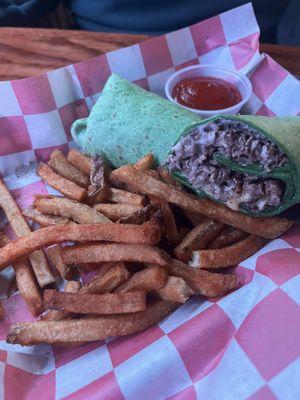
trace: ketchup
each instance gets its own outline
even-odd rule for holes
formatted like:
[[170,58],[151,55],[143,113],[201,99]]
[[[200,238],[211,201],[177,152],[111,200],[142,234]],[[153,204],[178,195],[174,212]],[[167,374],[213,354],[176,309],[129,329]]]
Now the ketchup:
[[235,86],[223,79],[205,76],[198,77],[193,77],[184,79],[177,83],[173,89],[172,94],[173,98],[180,104],[192,108],[202,110],[218,110],[227,108],[239,103],[242,99],[241,94]]

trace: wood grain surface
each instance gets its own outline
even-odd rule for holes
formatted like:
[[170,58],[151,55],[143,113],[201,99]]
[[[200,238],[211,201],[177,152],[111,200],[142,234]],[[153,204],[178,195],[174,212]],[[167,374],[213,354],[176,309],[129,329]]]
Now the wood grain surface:
[[[22,78],[36,75],[40,73],[94,57],[98,55],[143,41],[150,37],[142,35],[137,35],[91,32],[66,30],[28,28],[0,28],[0,80],[8,80]],[[278,62],[292,73],[300,77],[300,47],[281,46],[265,44],[261,46],[261,51],[268,53]]]

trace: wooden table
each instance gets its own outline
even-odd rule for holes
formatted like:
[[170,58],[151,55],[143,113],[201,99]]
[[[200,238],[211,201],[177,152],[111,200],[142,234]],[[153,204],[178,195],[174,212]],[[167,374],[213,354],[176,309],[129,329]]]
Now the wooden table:
[[[114,50],[140,42],[148,38],[147,36],[139,35],[104,33],[64,30],[27,28],[0,28],[0,80],[7,80],[28,77],[69,64],[91,58],[109,51]],[[275,60],[296,76],[300,76],[300,47],[282,46],[263,44],[260,50],[272,56]]]

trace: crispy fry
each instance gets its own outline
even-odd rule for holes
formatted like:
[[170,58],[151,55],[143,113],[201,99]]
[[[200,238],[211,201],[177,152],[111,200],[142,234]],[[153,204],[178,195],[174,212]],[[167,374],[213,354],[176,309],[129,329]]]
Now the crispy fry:
[[144,171],[152,169],[154,165],[154,158],[152,153],[150,153],[144,156],[135,163],[134,166],[137,169],[141,171]]
[[54,225],[65,224],[70,223],[70,219],[63,217],[44,214],[43,213],[39,211],[31,205],[24,210],[23,211],[23,215],[33,221],[38,223],[40,226],[44,227]]
[[78,169],[84,173],[89,177],[91,172],[91,158],[88,156],[75,149],[70,149],[69,154],[68,152],[67,160]]
[[165,267],[166,267],[170,274],[180,277],[185,280],[188,285],[197,293],[202,295],[206,297],[218,297],[223,295],[229,291],[236,289],[239,285],[238,279],[235,275],[227,274],[212,273],[201,269],[192,267],[187,265],[176,259],[171,259],[168,263]]
[[182,278],[174,276],[170,276],[167,281],[165,286],[155,291],[155,294],[160,298],[164,300],[172,301],[180,303],[184,303],[195,293],[187,284]]
[[114,222],[118,220],[123,217],[129,216],[130,215],[134,212],[142,210],[142,208],[144,207],[132,204],[118,203],[120,204],[98,204],[94,205],[95,212],[98,212],[102,214]]
[[238,264],[255,253],[263,247],[268,241],[267,239],[254,235],[250,235],[242,240],[238,242],[226,247],[221,249],[211,250],[206,250],[194,251],[192,256],[191,265],[206,269],[215,268],[219,268],[226,267]]
[[94,186],[90,185],[88,188],[88,197],[87,202],[89,205],[93,205],[107,200],[108,194],[109,194],[110,186],[106,183],[96,194]]
[[145,310],[146,308],[146,293],[142,291],[138,291],[122,294],[107,293],[105,294],[83,294],[79,292],[75,294],[71,293],[60,292],[50,289],[46,289],[44,292],[44,305],[46,309],[52,309],[66,311],[74,313],[91,314],[113,314],[132,313]]
[[111,221],[105,216],[98,212],[93,208],[86,204],[77,202],[73,200],[67,198],[57,197],[50,198],[36,199],[34,205],[38,211],[43,213],[50,214],[57,216],[69,218],[78,223],[83,224],[106,223],[111,223]]
[[77,168],[67,160],[61,150],[55,149],[51,154],[48,164],[56,173],[67,179],[84,188],[87,188],[90,182],[88,177],[82,171]]
[[162,200],[175,204],[184,209],[204,215],[212,219],[235,227],[238,229],[267,238],[275,238],[287,230],[294,223],[286,219],[277,217],[259,218],[254,218],[230,209],[222,204],[216,203],[209,199],[197,197],[186,193],[186,194],[135,169],[134,167],[127,165],[113,171],[115,177],[131,186],[137,191],[150,195],[154,195]]
[[[17,204],[12,196],[9,191],[4,184],[0,178],[0,206],[4,212],[16,236],[20,238],[32,233]],[[49,268],[47,261],[43,252],[42,251],[38,251],[28,256],[35,275],[37,279],[39,286],[43,287],[54,282],[54,278]]]
[[[26,257],[33,252],[44,247],[69,241],[85,242],[90,241],[105,241],[134,243],[157,244],[160,239],[160,228],[154,225],[146,223],[142,225],[108,224],[87,224],[79,225],[75,224],[69,225],[61,225],[42,228],[23,237],[9,243],[0,250],[0,270],[22,257]],[[90,262],[87,260],[82,260],[82,262]],[[96,262],[94,259],[89,261]]]
[[[19,261],[12,264],[16,275],[16,283],[21,295],[24,299],[31,313],[35,316],[42,312],[43,308],[42,296],[41,295],[39,289],[32,271],[31,267],[27,261]],[[11,241],[4,233],[0,232],[0,247],[4,246]]]
[[126,203],[139,206],[144,206],[145,204],[145,196],[133,193],[127,191],[114,188],[109,188],[108,193],[106,197],[106,200],[115,203]]
[[127,224],[142,224],[149,220],[154,214],[158,212],[159,208],[156,204],[148,204],[148,205],[128,215],[123,217],[118,220],[118,223]]
[[37,170],[37,174],[50,186],[57,190],[72,200],[81,201],[85,198],[87,194],[87,190],[79,186],[73,182],[57,174],[47,165],[43,163],[40,163]]
[[87,244],[64,247],[61,252],[63,261],[66,264],[90,262],[118,262],[122,261],[126,262],[145,262],[165,266],[168,260],[168,256],[162,251],[159,248],[147,245],[137,244],[131,244],[111,243],[109,244]]
[[210,241],[212,241],[224,228],[224,224],[219,222],[207,219],[199,225],[193,229],[186,235],[178,246],[174,249],[174,253],[177,258],[186,263],[191,257],[193,250],[197,250],[204,249]]
[[163,267],[153,266],[142,270],[133,274],[129,280],[115,290],[115,293],[125,293],[136,290],[143,290],[147,292],[164,287],[167,281],[168,277],[168,273]]
[[224,247],[228,246],[244,238],[248,234],[231,226],[227,226],[208,246],[207,248],[210,249],[220,249]]
[[8,343],[26,345],[31,345],[41,343],[74,343],[89,342],[97,340],[101,340],[110,337],[127,335],[142,331],[156,324],[176,308],[177,304],[161,300],[147,307],[146,311],[129,314],[104,316],[93,318],[88,318],[60,321],[41,321],[30,323],[19,323],[11,326],[6,340]]
[[47,249],[47,253],[52,263],[62,277],[67,279],[67,277],[69,277],[72,270],[73,269],[63,263],[61,255],[61,248],[58,244]]
[[3,306],[1,302],[0,303],[0,319],[2,319],[5,315],[5,311]]
[[150,202],[152,202],[158,206],[161,211],[164,225],[164,232],[163,232],[165,236],[170,243],[177,244],[179,240],[180,236],[179,233],[173,212],[168,202],[160,201],[160,200],[156,198],[152,197]]
[[104,274],[102,273],[98,276],[97,276],[86,285],[81,288],[80,293],[88,293],[99,294],[107,292],[111,292],[130,278],[130,273],[126,267],[124,263],[120,262],[110,267]]
[[[53,321],[57,321],[69,318],[71,314],[65,311],[55,310],[48,310],[41,318],[42,320]],[[82,284],[78,281],[67,281],[64,290],[67,293],[77,293],[80,289]]]

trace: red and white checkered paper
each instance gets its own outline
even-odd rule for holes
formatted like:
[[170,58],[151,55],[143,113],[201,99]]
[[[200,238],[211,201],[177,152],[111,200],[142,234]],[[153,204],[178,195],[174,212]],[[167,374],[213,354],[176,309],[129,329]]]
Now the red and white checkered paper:
[[[26,348],[5,344],[5,338],[9,325],[14,322],[30,320],[31,316],[18,293],[6,301],[5,296],[8,281],[12,273],[9,268],[0,275],[2,295],[6,316],[0,327],[0,373],[2,382],[0,398],[8,400],[27,399],[70,399],[151,400],[155,399],[191,400],[196,399],[223,400],[269,400],[273,399],[292,400],[300,398],[300,228],[296,227],[280,238],[270,243],[257,254],[239,265],[236,270],[244,283],[243,287],[223,298],[206,301],[198,297],[193,298],[157,326],[133,336],[89,344],[76,348],[65,349],[54,346],[43,345]],[[146,88],[163,95],[164,82],[177,68],[198,63],[211,63],[237,69],[249,75],[253,85],[253,95],[243,112],[261,115],[297,115],[300,111],[300,84],[295,78],[268,56],[259,53],[259,29],[250,3],[197,24],[144,42],[32,78],[0,83],[0,166],[1,174],[20,205],[24,207],[31,203],[34,194],[53,191],[42,183],[33,168],[37,161],[46,160],[53,149],[58,147],[65,151],[73,145],[70,135],[70,125],[75,119],[87,116],[112,71]]]

